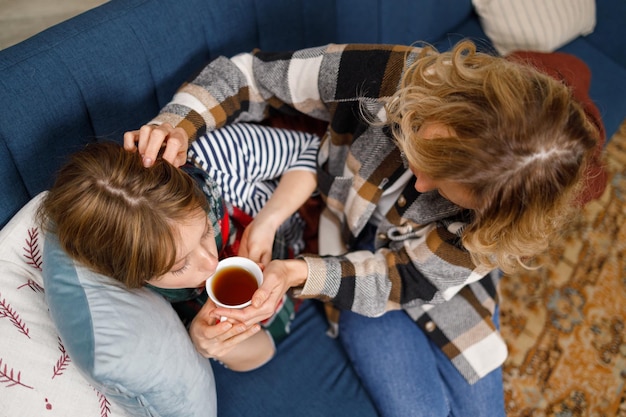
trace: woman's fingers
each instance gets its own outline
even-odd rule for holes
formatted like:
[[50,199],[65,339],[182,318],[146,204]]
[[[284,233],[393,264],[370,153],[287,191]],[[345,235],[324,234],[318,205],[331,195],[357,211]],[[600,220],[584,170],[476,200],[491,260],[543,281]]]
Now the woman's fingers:
[[164,159],[176,166],[182,166],[186,161],[188,145],[188,134],[181,128],[175,128],[167,123],[160,125],[144,125],[138,130],[126,132],[124,135],[124,149],[131,151],[138,151],[142,156],[144,166],[148,167],[152,165],[161,152]]
[[215,317],[214,311],[215,307],[209,300],[199,312],[192,322],[189,331],[191,339],[198,352],[205,357],[218,359],[224,356],[240,343],[255,334],[260,330],[260,325],[256,323],[251,326],[247,326],[243,323],[227,321],[220,322]]

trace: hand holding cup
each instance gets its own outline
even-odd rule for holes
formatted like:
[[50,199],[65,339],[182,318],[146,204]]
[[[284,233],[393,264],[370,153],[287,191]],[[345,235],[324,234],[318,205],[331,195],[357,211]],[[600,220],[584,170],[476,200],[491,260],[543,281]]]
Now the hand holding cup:
[[[234,256],[224,259],[219,262],[215,272],[206,282],[206,287],[209,298],[219,307],[233,309],[241,309],[250,305],[253,294],[261,285],[263,281],[263,274],[261,268],[253,261],[247,258]],[[222,322],[227,317],[221,317]]]

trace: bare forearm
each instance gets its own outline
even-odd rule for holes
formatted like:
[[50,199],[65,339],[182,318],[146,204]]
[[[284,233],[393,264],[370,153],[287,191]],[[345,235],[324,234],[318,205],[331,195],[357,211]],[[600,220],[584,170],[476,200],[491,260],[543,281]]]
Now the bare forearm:
[[317,182],[316,174],[310,171],[300,170],[294,170],[284,173],[277,187],[272,196],[255,218],[255,221],[269,225],[276,229],[288,218],[298,210],[307,200],[316,188]]
[[231,370],[241,372],[250,371],[263,365],[269,361],[273,356],[275,352],[275,345],[270,335],[262,330],[242,342],[221,358],[218,359]]

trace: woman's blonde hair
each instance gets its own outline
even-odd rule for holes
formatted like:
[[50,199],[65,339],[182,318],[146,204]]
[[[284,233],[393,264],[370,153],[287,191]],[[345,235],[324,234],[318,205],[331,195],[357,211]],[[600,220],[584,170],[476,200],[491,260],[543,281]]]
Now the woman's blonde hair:
[[188,174],[159,158],[151,168],[144,168],[139,154],[126,151],[118,144],[110,142],[88,144],[84,149],[72,155],[66,165],[61,168],[54,184],[44,199],[39,211],[39,216],[45,229],[57,234],[61,247],[75,260],[96,272],[109,276],[123,283],[130,288],[142,287],[145,281],[165,273],[171,269],[175,261],[177,240],[174,223],[184,222],[201,210],[207,210],[207,201],[203,193]]
[[[598,139],[599,132],[590,122],[566,85],[528,66],[476,51],[475,44],[464,40],[449,52],[439,53],[426,47],[419,58],[409,66],[402,80],[401,87],[387,105],[388,120],[398,141],[410,164],[434,179],[444,179],[460,183],[470,190],[477,203],[472,220],[463,233],[463,242],[476,262],[510,271],[520,264],[525,265],[532,257],[544,251],[567,220],[581,186],[583,172]],[[427,140],[416,133],[423,123],[440,123],[452,129],[453,136]]]

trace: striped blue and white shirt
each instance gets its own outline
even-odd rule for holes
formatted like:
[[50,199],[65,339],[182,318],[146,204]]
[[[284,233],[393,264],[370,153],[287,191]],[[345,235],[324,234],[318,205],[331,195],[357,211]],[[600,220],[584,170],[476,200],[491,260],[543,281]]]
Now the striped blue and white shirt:
[[[188,155],[189,159],[207,172],[220,188],[224,200],[253,217],[257,215],[274,192],[282,174],[291,170],[306,170],[316,173],[316,160],[321,138],[312,134],[291,130],[246,123],[236,123],[209,132],[191,143]],[[286,221],[279,230],[291,244],[296,253],[302,249],[303,243],[301,238],[303,225],[301,218],[296,214]]]

